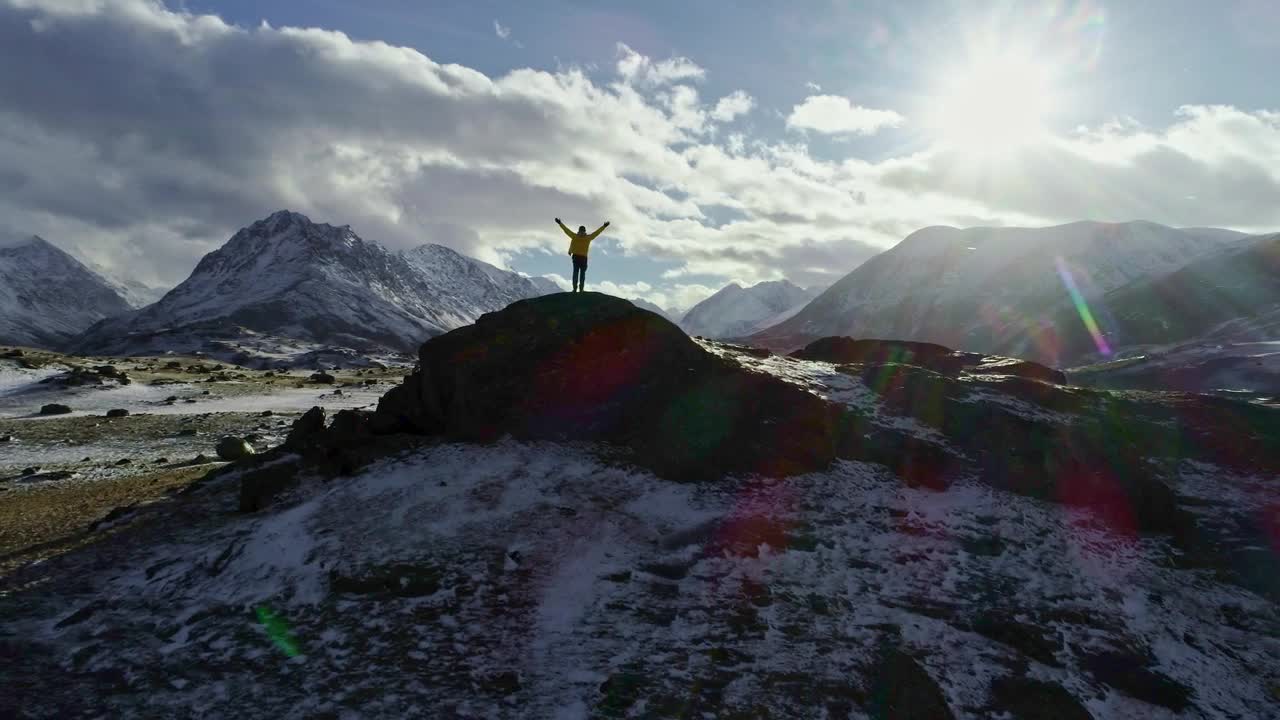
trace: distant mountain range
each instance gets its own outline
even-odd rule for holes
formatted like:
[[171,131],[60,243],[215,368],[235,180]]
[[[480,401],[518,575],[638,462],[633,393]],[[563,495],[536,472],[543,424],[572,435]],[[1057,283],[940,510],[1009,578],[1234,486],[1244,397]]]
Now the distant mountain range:
[[817,295],[786,280],[764,282],[745,288],[733,282],[691,308],[680,321],[681,326],[689,335],[713,338],[725,338],[746,336],[780,322],[799,310]]
[[[1112,223],[1082,222],[1047,228],[924,228],[860,266],[819,295],[783,280],[743,287],[733,282],[679,317],[640,298],[631,302],[677,322],[689,335],[734,339],[786,351],[827,335],[925,341],[978,352],[1020,357],[1063,368],[1092,366],[1072,376],[1080,381],[1105,385],[1199,389],[1273,387],[1280,378],[1280,235],[1254,236],[1212,228],[1177,229],[1146,222]],[[359,237],[348,227],[315,223],[299,213],[280,211],[237,232],[224,246],[204,257],[188,279],[146,307],[134,308],[161,291],[94,271],[37,236],[0,242],[0,344],[41,346],[89,354],[189,352],[286,358],[337,349],[350,356],[412,352],[426,338],[468,324],[517,300],[564,290],[549,278],[521,276],[432,243],[397,253]]]
[[924,228],[855,269],[792,317],[751,337],[752,342],[789,350],[822,336],[843,335],[861,338],[889,338],[933,342],[972,351],[1001,353],[1061,366],[1078,359],[1085,348],[1077,344],[1064,344],[1061,338],[1081,325],[1079,310],[1072,301],[1074,292],[1087,307],[1108,293],[1135,281],[1167,275],[1196,259],[1238,245],[1246,235],[1220,229],[1175,229],[1147,222],[1112,223],[1082,222],[1047,228]]
[[94,323],[109,317],[129,312],[132,308],[107,280],[52,244],[37,236],[0,241],[0,344],[48,347],[60,347]]
[[203,350],[252,345],[260,350],[276,344],[285,354],[323,346],[336,346],[362,353],[412,352],[424,339],[475,321],[482,313],[500,309],[515,300],[544,294],[543,287],[519,275],[467,257],[440,245],[427,245],[397,253],[359,237],[349,227],[315,223],[301,214],[282,210],[237,232],[223,247],[203,257],[189,278],[151,306],[97,324],[71,345],[74,351],[101,355]]

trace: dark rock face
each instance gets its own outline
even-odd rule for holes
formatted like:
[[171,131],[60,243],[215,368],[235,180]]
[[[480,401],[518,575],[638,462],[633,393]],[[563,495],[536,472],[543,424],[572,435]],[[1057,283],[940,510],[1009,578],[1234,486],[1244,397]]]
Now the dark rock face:
[[845,364],[878,364],[892,363],[926,368],[938,373],[951,376],[963,371],[973,374],[1007,375],[1062,384],[1066,384],[1066,375],[1061,371],[1030,361],[953,350],[944,346],[931,343],[898,340],[856,339],[846,337],[832,336],[816,340],[790,355],[798,359]]
[[106,417],[111,418],[127,417],[130,413],[129,410],[121,408],[111,409],[106,412]]
[[376,422],[394,429],[461,440],[488,441],[509,434],[520,439],[610,442],[630,449],[633,461],[671,479],[711,479],[737,473],[785,475],[825,468],[834,458],[835,413],[820,399],[773,377],[744,371],[738,365],[704,351],[671,322],[622,300],[594,293],[553,295],[515,303],[501,312],[485,315],[475,324],[429,340],[420,350],[420,369],[380,401]]
[[42,406],[39,415],[52,415],[67,414],[72,412],[72,409],[67,405],[55,403],[51,403]]

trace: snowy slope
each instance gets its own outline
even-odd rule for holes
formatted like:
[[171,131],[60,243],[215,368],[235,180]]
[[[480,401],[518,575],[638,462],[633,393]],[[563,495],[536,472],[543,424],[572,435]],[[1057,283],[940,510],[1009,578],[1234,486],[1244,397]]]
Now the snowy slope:
[[[1142,535],[1086,509],[1004,491],[968,477],[940,489],[912,486],[878,464],[842,461],[827,470],[787,479],[734,478],[718,483],[673,483],[609,461],[606,448],[505,442],[486,445],[438,444],[387,459],[349,477],[303,487],[290,502],[254,515],[235,515],[235,474],[146,514],[138,528],[35,566],[0,587],[11,651],[24,659],[0,671],[17,694],[0,699],[37,717],[59,717],[88,706],[112,716],[281,718],[317,716],[543,718],[645,717],[1214,718],[1273,717],[1280,711],[1276,599],[1242,586],[1173,547],[1167,537]],[[1174,461],[1170,480],[1205,532],[1262,517],[1280,501],[1274,483],[1200,463]],[[735,355],[736,360],[935,441],[938,435],[887,410],[877,388],[823,363]],[[974,402],[1004,403],[1041,422],[1034,409],[996,386],[973,389]],[[1241,552],[1269,553],[1244,535],[1226,533]],[[912,716],[883,711],[900,704],[918,709]]]
[[1093,341],[1070,316],[1059,317],[1054,324],[1067,329],[1058,336],[1065,355],[1096,365],[1072,374],[1075,381],[1110,387],[1163,388],[1199,391],[1249,391],[1271,396],[1280,395],[1280,234],[1245,239],[1222,251],[1200,258],[1169,274],[1138,280],[1106,294],[1097,303],[1099,328],[1110,346],[1121,351],[1108,357],[1099,353]]
[[445,330],[472,323],[482,314],[501,309],[512,302],[545,294],[541,288],[528,278],[463,255],[441,245],[427,244],[401,253],[402,257],[421,275],[422,293],[428,308],[427,315],[436,325]]
[[0,241],[0,344],[58,348],[96,321],[130,311],[130,306],[105,280],[72,257],[41,238],[33,237]]
[[427,245],[397,254],[358,236],[348,227],[314,223],[299,213],[281,211],[238,232],[225,245],[202,259],[189,278],[154,304],[127,317],[95,327],[76,342],[77,351],[118,354],[201,348],[210,341],[225,343],[243,339],[261,344],[264,337],[277,344],[299,344],[299,350],[331,345],[366,352],[411,352],[426,338],[474,321],[479,315],[540,293],[534,284],[520,276],[471,259],[439,245]]
[[89,263],[88,267],[102,278],[106,284],[116,291],[132,308],[139,309],[158,301],[165,295],[170,288],[149,285],[98,264]]
[[786,280],[759,283],[746,289],[734,282],[691,308],[679,324],[688,334],[712,338],[740,337],[767,327],[771,321],[801,307],[813,297],[809,292]]
[[1059,360],[1051,340],[1038,331],[1042,322],[1071,302],[1059,268],[1064,269],[1087,300],[1139,278],[1170,272],[1197,257],[1238,242],[1245,235],[1218,229],[1175,229],[1147,222],[1111,223],[1079,222],[1050,228],[970,228],[929,227],[911,234],[896,246],[870,260],[843,278],[792,318],[759,334],[756,341],[780,347],[795,347],[812,338],[833,335],[921,340],[983,352],[1009,351],[1012,343],[1020,356],[1056,364]]
[[630,298],[629,301],[637,307],[653,312],[673,322],[678,323],[679,318],[671,312],[647,300],[640,298]]

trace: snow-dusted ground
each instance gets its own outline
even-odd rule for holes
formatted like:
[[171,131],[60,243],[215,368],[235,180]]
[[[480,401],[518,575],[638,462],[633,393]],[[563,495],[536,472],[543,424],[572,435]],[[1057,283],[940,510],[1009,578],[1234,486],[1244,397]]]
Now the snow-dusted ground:
[[[100,415],[113,408],[122,408],[134,413],[171,414],[214,413],[218,412],[303,411],[315,405],[322,405],[333,410],[372,407],[388,388],[387,384],[341,388],[341,395],[337,395],[327,386],[312,385],[302,388],[265,388],[248,383],[225,382],[216,384],[210,395],[203,394],[211,386],[204,383],[183,383],[154,386],[139,384],[123,386],[113,384],[64,389],[40,384],[40,380],[59,373],[51,370],[12,370],[0,368],[0,418],[18,418],[41,419],[38,412],[45,403],[67,404],[74,411],[69,415]],[[166,398],[177,396],[178,401],[171,405],[166,403]],[[196,403],[185,403],[186,399],[195,399]],[[236,392],[242,386],[246,392]]]
[[[971,628],[993,612],[1040,627],[1049,639],[1028,674],[1066,687],[1098,717],[1156,718],[1176,715],[1103,686],[1081,668],[1098,652],[1139,649],[1152,657],[1149,669],[1193,689],[1197,717],[1254,717],[1277,702],[1264,683],[1280,656],[1273,605],[1202,573],[1170,569],[1162,542],[1109,535],[1080,514],[963,482],[944,492],[907,489],[880,467],[844,462],[830,471],[776,482],[741,481],[711,486],[672,485],[643,473],[607,467],[575,448],[507,443],[491,447],[441,446],[378,464],[356,478],[310,489],[310,498],[275,514],[202,525],[99,576],[87,620],[67,621],[75,607],[29,616],[9,628],[54,650],[68,673],[120,673],[148,689],[99,698],[105,713],[186,716],[305,717],[350,711],[362,716],[593,717],[613,702],[639,716],[688,703],[711,685],[726,708],[802,717],[829,698],[783,691],[787,678],[806,677],[810,687],[858,687],[887,640],[917,656],[961,716],[981,717],[990,682],[1026,660],[1012,647]],[[276,646],[251,613],[264,609],[286,622],[295,657]],[[628,697],[610,697],[608,684],[629,683]]]
[[[1165,539],[1117,533],[1083,512],[959,480],[943,491],[908,488],[882,466],[842,461],[827,471],[781,480],[740,479],[686,486],[606,463],[592,447],[508,442],[487,446],[442,444],[383,460],[353,477],[310,481],[271,512],[233,516],[236,476],[228,476],[160,511],[152,521],[93,550],[45,562],[16,581],[36,589],[0,585],[5,642],[27,660],[0,673],[30,697],[17,696],[35,717],[82,707],[105,716],[222,717],[865,717],[886,647],[915,657],[959,718],[998,717],[990,698],[993,681],[1018,676],[1056,685],[1097,718],[1235,718],[1280,716],[1280,616],[1273,602],[1223,580],[1214,569],[1188,569]],[[1200,518],[1229,536],[1251,518],[1271,522],[1280,499],[1274,479],[1233,477],[1209,465],[1185,463],[1178,482]],[[893,423],[869,388],[828,364],[734,355],[738,360]],[[1272,544],[1252,551],[1280,553],[1280,525]]]

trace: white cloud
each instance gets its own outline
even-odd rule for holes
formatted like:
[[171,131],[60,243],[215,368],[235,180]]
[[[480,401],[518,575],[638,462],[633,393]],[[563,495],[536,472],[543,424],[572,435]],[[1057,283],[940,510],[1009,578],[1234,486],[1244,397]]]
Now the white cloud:
[[657,86],[687,80],[701,80],[705,75],[705,70],[686,57],[675,57],[655,62],[650,58],[635,51],[621,41],[617,46],[618,59],[616,65],[617,73],[627,82],[643,86]]
[[503,26],[496,18],[493,22],[494,31],[497,37],[504,40],[509,39],[511,35],[511,28],[507,26]]
[[571,289],[571,282],[563,276],[555,273],[550,273],[542,276],[543,277],[550,280],[562,289],[567,290]]
[[[742,132],[712,134],[724,98],[705,104],[692,84],[704,71],[684,58],[655,62],[622,46],[617,77],[601,81],[574,67],[553,72],[523,67],[494,78],[464,66],[436,62],[416,51],[317,29],[236,27],[213,17],[168,11],[150,0],[97,1],[0,0],[0,218],[7,229],[43,237],[146,282],[175,282],[240,227],[285,206],[321,221],[351,225],[363,236],[397,248],[436,241],[491,262],[531,248],[565,252],[552,216],[590,225],[608,219],[624,253],[672,263],[678,270],[631,294],[665,306],[689,307],[731,277],[750,283],[784,276],[804,286],[833,281],[874,252],[924,225],[1041,224],[1079,219],[1146,219],[1169,224],[1272,229],[1280,224],[1280,114],[1218,106],[1183,108],[1165,128],[1113,122],[1032,148],[997,173],[940,148],[872,162],[814,157],[799,134],[786,143]],[[853,107],[845,99],[840,108],[871,113],[872,121],[836,123],[842,132],[902,121],[895,113]]]
[[801,104],[794,107],[786,120],[786,126],[790,129],[810,130],[825,134],[842,135],[871,135],[884,128],[899,127],[905,119],[895,111],[867,108],[853,104],[845,97],[829,95],[814,95],[806,98]]
[[711,112],[711,117],[718,122],[728,122],[740,115],[745,115],[753,109],[755,102],[751,96],[742,90],[738,90],[720,99]]
[[807,81],[805,85],[807,89],[815,93],[820,93],[822,90],[821,86],[817,83],[811,81]]

